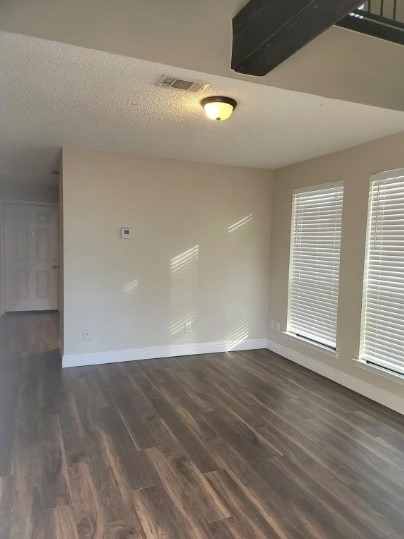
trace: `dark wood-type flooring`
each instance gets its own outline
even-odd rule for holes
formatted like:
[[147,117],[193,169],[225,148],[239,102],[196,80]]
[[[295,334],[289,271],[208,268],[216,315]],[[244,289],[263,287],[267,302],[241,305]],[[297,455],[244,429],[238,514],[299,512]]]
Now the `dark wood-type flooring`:
[[268,351],[238,352],[61,370],[57,344],[57,318],[53,313],[5,315],[0,322],[0,539],[146,538],[151,539],[248,538],[338,539],[404,538],[404,418]]

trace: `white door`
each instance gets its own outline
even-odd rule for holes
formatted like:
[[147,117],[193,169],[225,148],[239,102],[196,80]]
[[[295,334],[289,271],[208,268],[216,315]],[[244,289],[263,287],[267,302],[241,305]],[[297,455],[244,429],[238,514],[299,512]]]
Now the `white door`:
[[58,310],[58,208],[51,206],[5,203],[5,311]]

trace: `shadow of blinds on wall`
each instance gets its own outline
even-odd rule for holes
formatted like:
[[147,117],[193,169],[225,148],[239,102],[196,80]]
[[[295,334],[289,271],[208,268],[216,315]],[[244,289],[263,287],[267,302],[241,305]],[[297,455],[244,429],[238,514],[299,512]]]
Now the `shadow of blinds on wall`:
[[362,319],[362,333],[360,358],[368,363],[373,364],[394,372],[404,375],[404,168],[372,176],[370,188],[366,260],[364,286],[364,297]]
[[294,190],[293,200],[291,251],[289,281],[288,332],[332,349],[336,350],[336,337],[338,302],[340,257],[343,199],[343,187],[342,182]]

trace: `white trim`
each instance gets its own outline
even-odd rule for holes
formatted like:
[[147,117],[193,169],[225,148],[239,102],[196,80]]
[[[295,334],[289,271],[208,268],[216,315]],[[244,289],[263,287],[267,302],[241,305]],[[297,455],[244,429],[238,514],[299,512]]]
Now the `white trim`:
[[246,351],[266,348],[266,339],[252,339],[233,344],[223,341],[219,342],[195,343],[166,346],[138,348],[95,353],[77,354],[64,354],[62,360],[62,368],[75,367],[141,360],[194,355],[213,353],[222,353],[227,351],[244,350]]
[[289,348],[268,339],[267,344],[268,349],[280,355],[329,379],[362,395],[399,413],[404,415],[404,399],[379,388],[360,379],[339,370],[320,361],[316,360]]
[[379,180],[388,179],[390,179],[396,177],[400,177],[404,176],[404,168],[400,168],[398,169],[394,169],[389,171],[385,171],[371,174],[371,182]]
[[319,350],[324,353],[337,360],[338,356],[337,351],[319,343],[314,342],[299,336],[290,332],[283,332],[284,337],[300,343],[314,349]]
[[344,181],[342,180],[336,180],[336,181],[319,184],[312,185],[299,188],[294,188],[293,190],[293,194],[296,194],[308,192],[321,190],[340,186],[344,187]]
[[388,379],[393,380],[402,384],[404,381],[404,374],[395,373],[393,372],[389,372],[387,368],[385,368],[381,365],[373,364],[368,363],[365,359],[353,359],[357,367],[367,370],[373,373]]

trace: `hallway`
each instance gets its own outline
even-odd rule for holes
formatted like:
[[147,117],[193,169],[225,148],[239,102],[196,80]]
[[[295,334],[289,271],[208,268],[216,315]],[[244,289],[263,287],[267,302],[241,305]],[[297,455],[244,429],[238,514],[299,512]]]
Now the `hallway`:
[[42,356],[48,355],[53,352],[56,360],[59,355],[58,349],[59,345],[59,328],[58,330],[59,318],[58,313],[51,311],[44,311],[42,312],[24,312],[8,313],[0,318],[0,363],[10,360],[18,361],[25,358],[38,359]]

